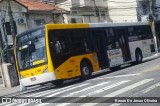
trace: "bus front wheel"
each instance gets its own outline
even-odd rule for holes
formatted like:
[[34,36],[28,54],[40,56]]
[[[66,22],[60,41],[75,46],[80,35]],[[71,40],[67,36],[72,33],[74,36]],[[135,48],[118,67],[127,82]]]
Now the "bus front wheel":
[[91,76],[91,69],[92,71],[91,65],[87,62],[82,62],[81,65],[81,78],[82,80],[86,80],[90,78]]

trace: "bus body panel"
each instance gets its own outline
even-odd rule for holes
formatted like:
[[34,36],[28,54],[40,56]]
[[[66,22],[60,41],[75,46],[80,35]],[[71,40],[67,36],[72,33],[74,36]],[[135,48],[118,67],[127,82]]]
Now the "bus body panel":
[[132,61],[133,61],[137,60],[135,58],[135,53],[137,48],[141,48],[140,49],[144,58],[150,56],[154,53],[156,52],[153,52],[152,54],[150,47],[150,46],[154,44],[152,39],[148,39],[148,40],[139,41],[129,42],[130,51],[131,53],[131,57]]
[[55,70],[56,75],[57,79],[67,79],[77,77],[81,75],[80,66],[82,60],[84,59],[88,59],[90,62],[92,66],[94,72],[98,71],[99,70],[100,70],[98,61],[96,53],[92,53],[90,54],[81,55],[77,56],[74,56],[70,58],[62,64],[56,69]]
[[23,86],[30,86],[39,84],[44,83],[45,83],[56,80],[56,77],[54,72],[48,72],[50,73],[45,73],[37,75],[32,76],[25,78],[21,79],[20,82]]
[[68,24],[70,25],[66,24],[47,24],[45,27],[46,32],[45,30],[46,40],[46,47],[48,62],[48,66],[49,72],[55,71],[54,70],[54,68],[53,63],[51,58],[51,54],[49,53],[51,53],[49,47],[49,36],[48,32],[49,30],[64,29],[80,28],[87,28],[90,26],[87,24]]
[[50,30],[63,29],[72,29],[85,28],[89,28],[89,24],[48,24],[46,25],[47,31]]
[[124,63],[124,60],[122,54],[122,50],[120,49],[115,49],[111,50],[108,50],[107,52],[109,61],[110,67],[112,67],[120,65]]
[[24,77],[22,78],[27,78],[33,76],[43,74],[44,71],[47,71],[48,73],[48,65],[43,65],[33,68],[27,69],[20,72],[20,76]]
[[45,26],[45,32],[46,40],[45,38],[46,43],[45,41],[46,45],[46,50],[48,63],[48,70],[49,72],[53,72],[54,71],[54,67],[52,61],[49,47],[49,43],[48,32],[48,28],[49,27]]
[[[137,48],[139,48],[142,52],[142,56],[145,57],[150,56],[156,52],[151,52],[152,50],[151,51],[151,46],[155,45],[153,41],[153,32],[151,28],[151,24],[147,22],[143,22],[139,23],[140,22],[136,22],[134,23],[106,23],[108,24],[104,23],[93,23],[89,24],[91,28],[103,28],[108,29],[106,28],[110,29],[108,28],[114,29],[118,29],[118,28],[122,30],[122,29],[126,29],[125,30],[129,27],[133,27],[148,26],[150,27],[150,31],[152,32],[152,38],[143,40],[139,40],[135,41],[132,42],[128,41],[129,47],[129,51],[131,56],[131,60],[132,62],[136,60],[135,57],[135,53]],[[109,60],[110,66],[108,67],[113,67],[118,65],[118,64],[120,65],[125,63],[121,57],[122,56],[111,56],[109,55],[109,51],[110,51],[114,50],[113,51],[116,49],[111,49],[113,50],[108,50],[107,52]],[[128,36],[127,32],[126,34],[125,32],[126,36]],[[114,63],[115,59],[117,59],[116,63],[115,61]],[[123,49],[121,48],[120,48],[121,50]],[[116,57],[118,58],[113,58]],[[120,55],[120,52],[119,53]]]
[[[99,28],[103,28],[103,29],[119,27],[124,26],[132,26],[145,25],[149,25],[147,22],[145,23],[125,23],[121,24],[121,23],[116,24],[110,23],[86,24],[49,24],[45,25],[45,39],[46,49],[47,59],[47,63],[41,64],[30,68],[25,70],[19,71],[18,63],[17,59],[16,60],[16,64],[17,68],[20,78],[21,84],[25,86],[29,86],[37,84],[44,83],[56,80],[67,79],[77,77],[81,75],[80,65],[83,59],[88,59],[91,64],[94,72],[98,71],[103,68],[101,67],[100,66],[100,62],[98,56],[97,51],[94,51],[87,53],[75,55],[71,55],[62,63],[56,68],[57,67],[54,67],[53,57],[51,55],[49,33],[50,30],[69,29],[80,29]],[[129,45],[131,57],[131,61],[135,61],[135,52],[138,47],[142,52],[143,57],[151,56],[150,55],[154,52],[151,52],[151,45],[153,45],[154,44],[153,39],[149,39],[145,40],[142,40],[130,42],[128,40],[127,42]],[[123,57],[122,48],[114,49],[116,48],[112,49],[105,50],[105,54],[108,55],[107,61],[109,62],[109,66],[108,67],[106,63],[107,68],[109,67],[113,67],[115,66],[124,64],[125,62]],[[42,59],[39,61],[35,62],[35,64],[43,63]],[[90,37],[94,37],[92,34]],[[93,44],[90,46],[94,46]],[[106,36],[108,35],[103,35]],[[16,56],[14,57],[17,58]]]
[[129,22],[125,23],[90,23],[89,26],[91,28],[95,28],[106,27],[104,28],[111,27],[118,27],[131,26],[144,25],[150,25],[150,23],[146,22]]
[[[15,61],[16,69],[18,76],[19,80],[20,78],[20,74],[18,66],[18,62],[16,52],[16,46],[14,46],[14,53]],[[16,45],[16,36],[15,38],[14,42],[15,40],[14,45]]]

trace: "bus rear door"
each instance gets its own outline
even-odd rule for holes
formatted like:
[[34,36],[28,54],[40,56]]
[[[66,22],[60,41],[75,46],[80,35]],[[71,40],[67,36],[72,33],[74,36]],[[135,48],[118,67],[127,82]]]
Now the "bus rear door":
[[127,33],[125,29],[126,28],[116,28],[117,38],[118,36],[120,47],[122,50],[122,51],[124,62],[129,61],[131,60],[131,56],[128,42],[127,35],[126,36]]

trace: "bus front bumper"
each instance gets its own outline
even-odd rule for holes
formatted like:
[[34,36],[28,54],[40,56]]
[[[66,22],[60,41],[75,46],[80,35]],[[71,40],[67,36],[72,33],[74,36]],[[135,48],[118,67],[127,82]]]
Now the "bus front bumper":
[[29,86],[38,85],[38,84],[50,82],[56,80],[56,77],[54,72],[47,72],[49,73],[45,73],[38,75],[26,78],[24,78],[20,80],[20,84],[22,84],[22,86]]

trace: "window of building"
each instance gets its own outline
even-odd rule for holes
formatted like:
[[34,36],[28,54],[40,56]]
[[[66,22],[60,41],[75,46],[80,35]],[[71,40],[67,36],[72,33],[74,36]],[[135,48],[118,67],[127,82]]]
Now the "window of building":
[[71,18],[71,23],[76,23],[76,18]]
[[148,12],[148,8],[146,4],[142,4],[142,7],[143,15],[146,15]]
[[43,19],[36,19],[38,20],[34,20],[36,26],[42,25],[45,24],[45,20]]
[[72,14],[77,14],[79,12],[75,11],[72,11]]

